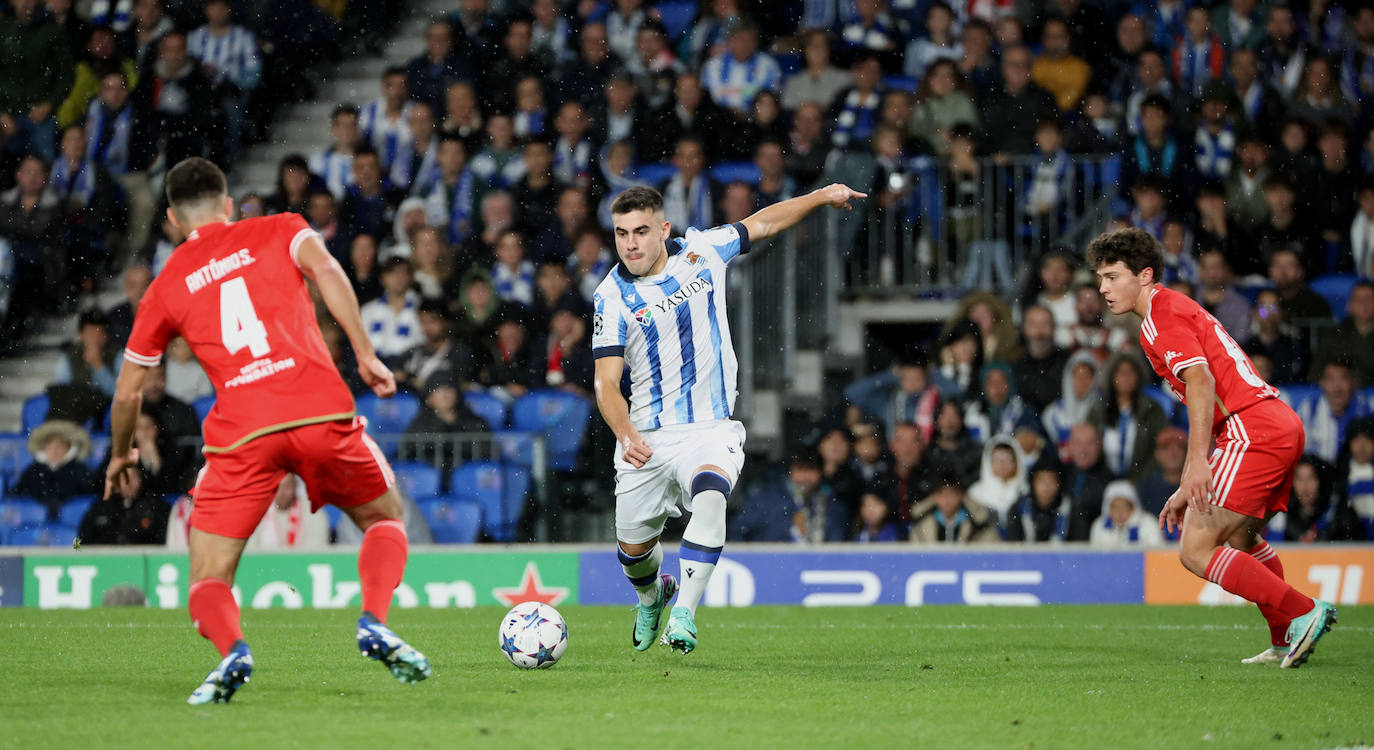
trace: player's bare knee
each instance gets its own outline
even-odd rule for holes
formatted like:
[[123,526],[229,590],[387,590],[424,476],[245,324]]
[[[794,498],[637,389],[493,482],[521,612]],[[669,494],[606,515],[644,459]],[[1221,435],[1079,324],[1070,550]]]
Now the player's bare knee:
[[352,519],[359,529],[365,532],[368,528],[378,522],[390,520],[404,521],[404,505],[396,489],[392,486],[381,496],[364,504],[341,509]]

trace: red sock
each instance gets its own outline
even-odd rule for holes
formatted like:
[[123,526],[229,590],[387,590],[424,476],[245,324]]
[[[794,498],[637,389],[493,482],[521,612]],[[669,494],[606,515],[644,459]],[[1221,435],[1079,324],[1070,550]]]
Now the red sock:
[[188,597],[188,608],[194,625],[202,636],[211,641],[223,656],[228,654],[234,643],[242,638],[239,608],[227,583],[219,578],[205,578],[190,586]]
[[1228,547],[1220,547],[1215,551],[1206,571],[1206,579],[1218,584],[1223,589],[1262,606],[1268,606],[1290,620],[1307,613],[1313,606],[1312,600],[1294,589],[1252,556]]
[[[1268,605],[1260,604],[1259,609],[1267,622],[1271,633],[1271,644],[1276,647],[1289,647],[1287,636],[1288,625],[1290,620],[1281,613]],[[1262,542],[1257,546],[1250,550],[1248,554],[1261,563],[1279,579],[1283,579],[1284,575],[1283,566],[1275,550],[1266,542]]]
[[385,623],[394,590],[402,580],[408,553],[408,541],[403,524],[395,519],[375,523],[369,527],[364,536],[358,558],[358,566],[362,590],[362,602],[363,610],[371,613]]

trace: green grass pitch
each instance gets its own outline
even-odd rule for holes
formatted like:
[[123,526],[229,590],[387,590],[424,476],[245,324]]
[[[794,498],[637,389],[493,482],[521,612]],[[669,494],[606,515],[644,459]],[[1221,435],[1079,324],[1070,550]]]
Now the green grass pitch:
[[633,613],[627,607],[566,607],[571,647],[552,670],[522,672],[506,663],[495,642],[500,610],[393,610],[390,624],[431,658],[436,674],[422,685],[404,686],[355,650],[353,614],[341,611],[248,611],[243,620],[257,663],[253,679],[228,706],[189,707],[183,701],[219,657],[192,629],[184,612],[118,609],[75,611],[0,610],[0,747],[289,748],[761,748],[1177,747],[1308,748],[1374,745],[1374,607],[1342,607],[1340,622],[1307,665],[1294,671],[1238,663],[1263,648],[1268,634],[1254,608],[1055,606],[1028,609],[952,607],[843,609],[759,608],[700,612],[701,648],[685,658],[659,646],[641,655],[628,646]]

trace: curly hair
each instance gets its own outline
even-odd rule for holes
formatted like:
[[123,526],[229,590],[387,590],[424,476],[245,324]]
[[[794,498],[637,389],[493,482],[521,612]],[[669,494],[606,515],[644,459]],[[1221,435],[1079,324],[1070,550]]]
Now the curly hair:
[[1087,251],[1087,258],[1090,268],[1097,269],[1120,261],[1134,274],[1139,274],[1147,268],[1152,269],[1154,273],[1153,277],[1156,282],[1162,279],[1163,258],[1162,250],[1157,240],[1145,230],[1138,228],[1128,228],[1105,233],[1094,239],[1089,245]]

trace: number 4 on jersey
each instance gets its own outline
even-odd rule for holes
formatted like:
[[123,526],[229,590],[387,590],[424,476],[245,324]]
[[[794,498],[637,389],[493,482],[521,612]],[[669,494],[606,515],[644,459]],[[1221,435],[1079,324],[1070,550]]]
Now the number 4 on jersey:
[[251,300],[243,278],[236,278],[223,282],[220,289],[221,332],[223,345],[231,355],[247,347],[254,358],[266,356],[270,351],[266,329],[258,317]]

